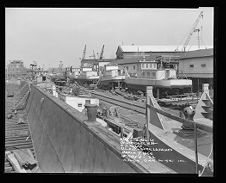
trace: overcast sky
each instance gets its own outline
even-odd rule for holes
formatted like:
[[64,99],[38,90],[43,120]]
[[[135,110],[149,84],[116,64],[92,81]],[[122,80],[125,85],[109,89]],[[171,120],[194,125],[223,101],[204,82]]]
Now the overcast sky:
[[[132,43],[136,45],[175,45],[175,49],[187,35],[201,11],[205,12],[200,24],[203,28],[202,35],[203,45],[213,46],[213,8],[209,8],[189,9],[133,9],[93,9],[61,8],[6,8],[6,64],[9,60],[18,59],[23,60],[26,67],[35,60],[37,64],[46,68],[51,67],[57,67],[62,59],[64,66],[80,66],[80,61],[85,43],[87,46],[86,57],[89,58],[93,51],[100,53],[102,45],[105,44],[104,58],[115,58],[115,53],[117,49],[118,45],[131,45]],[[193,45],[197,44],[197,34],[193,34],[192,38],[189,44]]]

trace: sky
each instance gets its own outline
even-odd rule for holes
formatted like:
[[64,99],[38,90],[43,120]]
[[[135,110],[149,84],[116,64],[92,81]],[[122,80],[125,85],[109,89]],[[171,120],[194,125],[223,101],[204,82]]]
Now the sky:
[[[91,58],[93,51],[100,53],[103,44],[105,45],[103,58],[115,58],[117,47],[120,45],[175,45],[175,50],[178,45],[182,45],[184,40],[188,34],[201,11],[205,14],[197,27],[202,26],[201,39],[202,37],[201,45],[205,45],[208,47],[213,47],[213,42],[214,10],[210,7],[202,7],[197,9],[179,9],[135,8],[100,9],[94,8],[30,8],[5,8],[5,48],[6,58],[5,63],[7,64],[10,60],[19,59],[23,61],[26,68],[35,60],[39,66],[46,68],[59,66],[60,61],[63,61],[63,67],[68,66],[79,67],[85,43],[86,45],[86,58]],[[197,34],[194,33],[187,47],[197,45]]]

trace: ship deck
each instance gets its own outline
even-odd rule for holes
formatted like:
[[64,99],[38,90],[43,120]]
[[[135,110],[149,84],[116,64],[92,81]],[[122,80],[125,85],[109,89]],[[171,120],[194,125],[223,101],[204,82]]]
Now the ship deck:
[[[172,120],[167,120],[169,121],[165,121],[163,125],[167,129],[157,134],[168,141],[173,141],[175,145],[176,144],[183,146],[193,151],[195,150],[194,135],[194,131],[188,132],[182,129],[182,124],[176,121]],[[206,156],[207,158],[209,155],[211,159],[213,159],[213,155],[211,152],[211,148],[213,143],[213,137],[212,133],[204,131],[200,129],[198,129],[197,132],[197,149],[200,154]]]

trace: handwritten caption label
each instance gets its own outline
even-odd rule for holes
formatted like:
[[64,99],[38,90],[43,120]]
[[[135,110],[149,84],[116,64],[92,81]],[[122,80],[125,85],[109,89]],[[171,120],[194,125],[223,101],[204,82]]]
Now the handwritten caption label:
[[162,152],[167,153],[167,152],[171,152],[174,150],[171,148],[164,148],[158,147],[158,143],[154,142],[154,139],[151,139],[148,141],[144,139],[138,139],[128,140],[124,138],[121,138],[120,141],[121,150],[121,154],[123,159],[123,161],[138,162],[153,162],[157,161],[162,163],[164,162],[168,163],[179,162],[186,162],[183,160],[175,160],[164,158],[158,158],[154,155],[158,152]]

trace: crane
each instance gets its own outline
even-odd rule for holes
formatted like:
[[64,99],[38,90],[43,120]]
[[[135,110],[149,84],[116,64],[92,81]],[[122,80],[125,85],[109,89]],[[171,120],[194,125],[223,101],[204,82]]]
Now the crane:
[[103,44],[100,55],[99,59],[103,59],[104,48],[104,44]]
[[85,59],[86,49],[86,43],[83,51],[82,60]]
[[200,50],[200,41],[199,32],[202,30],[198,28],[197,27],[194,31],[194,32],[198,32],[198,47]]
[[[193,33],[193,32],[197,32],[198,30],[198,34],[199,33],[198,29],[196,29],[197,26],[201,18],[203,18],[203,11],[201,11],[201,12],[196,20],[193,25],[191,30],[188,35],[187,38],[184,43],[183,47],[183,51],[186,51],[186,48],[190,40]],[[175,50],[178,50],[178,46],[177,49]]]

